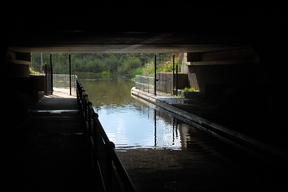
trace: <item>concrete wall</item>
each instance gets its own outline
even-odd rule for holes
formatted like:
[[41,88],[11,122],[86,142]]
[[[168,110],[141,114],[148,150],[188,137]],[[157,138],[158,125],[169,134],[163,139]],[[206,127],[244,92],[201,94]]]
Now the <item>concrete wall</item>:
[[200,94],[201,98],[206,102],[218,104],[224,101],[228,97],[235,92],[240,90],[245,92],[253,87],[265,86],[263,85],[267,83],[267,75],[264,69],[260,63],[259,58],[255,51],[251,48],[244,48],[242,49],[232,50],[212,52],[202,53],[188,53],[186,65],[188,69],[188,77],[190,85],[199,86]]
[[7,67],[7,73],[9,74],[5,74],[8,76],[12,78],[27,77],[29,77],[30,74],[29,69],[29,65],[17,64],[13,63],[9,63]]
[[[193,74],[195,75],[200,89],[199,97],[192,98],[198,100],[214,105],[216,107],[214,112],[205,114],[205,117],[210,119],[214,122],[246,132],[259,135],[266,131],[270,132],[271,125],[267,126],[266,120],[272,117],[277,117],[274,114],[276,110],[271,110],[271,99],[275,93],[275,91],[283,90],[283,87],[276,89],[277,84],[281,81],[271,85],[271,73],[276,69],[273,67],[266,67],[270,64],[263,64],[262,57],[260,61],[257,54],[251,49],[246,49],[244,50],[232,50],[217,52],[206,53],[188,54],[189,61],[186,64],[189,70],[188,77],[189,77]],[[275,89],[271,89],[271,87],[275,87]],[[276,97],[280,97],[278,93]]]
[[34,86],[33,88],[35,92],[33,93],[35,93],[34,98],[34,102],[36,102],[40,100],[44,95],[45,91],[45,77],[47,76],[43,75],[30,75],[30,77],[35,83],[34,82]]
[[14,78],[25,77],[29,77],[30,73],[29,71],[29,67],[31,63],[31,54],[29,53],[17,53],[8,51],[8,55],[6,73],[7,73],[6,76]]
[[231,94],[236,91],[241,91],[246,92],[252,88],[250,87],[261,86],[267,83],[267,75],[261,65],[257,64],[250,64],[248,65],[218,65],[196,66],[189,66],[189,75],[194,74],[197,76],[197,80],[199,85],[200,93],[204,99],[208,102],[215,103],[219,103]]
[[[243,49],[226,50],[222,51],[208,52],[204,52],[198,53],[200,52],[192,53],[188,53],[187,56],[187,60],[188,62],[192,62],[203,61],[201,62],[208,61],[228,61],[231,63],[230,64],[238,62],[244,63],[259,63],[259,58],[256,52],[251,48],[241,48]],[[218,63],[221,64],[221,62]]]
[[[173,87],[173,77],[172,79],[173,73],[171,72],[160,72],[156,74],[156,78],[159,80],[156,83],[157,90],[168,93],[172,93]],[[188,79],[188,75],[184,73],[178,73],[178,89],[182,89],[188,86],[189,86]],[[176,74],[174,74],[174,77],[176,83]]]

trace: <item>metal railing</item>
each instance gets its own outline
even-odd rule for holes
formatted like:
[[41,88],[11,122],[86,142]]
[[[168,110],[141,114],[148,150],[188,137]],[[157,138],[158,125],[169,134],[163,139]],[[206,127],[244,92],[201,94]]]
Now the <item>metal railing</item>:
[[154,89],[155,77],[142,75],[136,75],[135,78],[135,85],[136,83],[135,87],[140,90],[150,93],[154,93]]
[[80,109],[81,115],[83,119],[84,129],[84,133],[86,140],[86,144],[88,148],[89,156],[94,169],[95,169],[97,178],[97,190],[107,192],[117,191],[137,192],[127,172],[118,157],[115,151],[115,147],[114,143],[110,141],[98,118],[98,114],[94,110],[83,87],[76,76],[77,94],[77,99]]

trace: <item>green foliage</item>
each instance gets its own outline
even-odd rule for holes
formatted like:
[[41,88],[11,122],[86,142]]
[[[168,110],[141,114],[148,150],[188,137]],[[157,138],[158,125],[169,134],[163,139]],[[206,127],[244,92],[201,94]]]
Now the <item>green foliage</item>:
[[113,75],[109,72],[111,71],[103,71],[101,74],[102,77],[111,77]]
[[130,72],[130,77],[135,77],[137,75],[143,74],[143,68],[137,68],[133,70]]
[[137,68],[139,68],[141,66],[141,62],[139,58],[132,57],[130,58],[126,59],[128,60],[123,61],[122,65],[120,65],[117,69],[118,74],[130,74],[130,72],[131,72]]
[[[158,66],[157,67],[157,72],[173,72],[173,62],[171,57],[170,60],[163,63]],[[174,68],[175,72],[176,71],[176,67],[178,67],[178,72],[182,71],[181,70],[181,65],[179,61],[180,58],[176,56],[175,58],[174,65],[175,70]]]
[[186,87],[185,86],[184,91],[188,91],[192,92],[195,91],[195,88],[191,87]]
[[173,64],[169,62],[165,63],[164,63],[160,65],[157,69],[157,72],[172,72],[173,70]]
[[[125,76],[129,77],[133,77],[138,74],[154,74],[154,56],[157,55],[157,65],[158,71],[167,71],[171,68],[164,64],[171,60],[172,54],[170,53],[104,53],[72,53],[71,55],[72,71],[74,74],[78,73],[93,73],[106,76],[117,75]],[[56,74],[69,74],[69,53],[53,53],[52,56],[53,72]],[[41,72],[41,53],[32,53],[32,67],[34,71]],[[50,53],[43,53],[43,65],[50,63]]]
[[151,62],[146,63],[144,67],[142,69],[143,74],[147,75],[152,74],[154,74],[155,70],[154,67],[154,62],[151,61]]
[[38,71],[36,71],[32,68],[34,67],[29,67],[29,70],[30,74],[40,74],[40,72]]

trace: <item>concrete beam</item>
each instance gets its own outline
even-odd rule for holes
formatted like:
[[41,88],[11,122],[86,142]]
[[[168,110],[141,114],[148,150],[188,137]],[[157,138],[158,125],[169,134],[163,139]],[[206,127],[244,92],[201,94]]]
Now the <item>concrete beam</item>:
[[187,62],[188,67],[189,66],[194,65],[192,66],[196,66],[213,65],[227,65],[244,64],[259,63],[259,60],[255,59],[249,59],[245,60],[226,60],[210,61],[199,61]]

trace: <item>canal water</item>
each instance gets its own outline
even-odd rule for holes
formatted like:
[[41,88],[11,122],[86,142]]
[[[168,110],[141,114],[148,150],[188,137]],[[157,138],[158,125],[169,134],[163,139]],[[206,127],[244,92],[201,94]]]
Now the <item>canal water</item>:
[[185,145],[183,142],[185,136],[180,134],[182,133],[179,129],[179,124],[176,119],[163,112],[156,110],[156,106],[144,102],[132,97],[130,93],[131,88],[136,84],[129,79],[120,79],[100,78],[98,79],[80,79],[81,82],[88,94],[89,99],[93,104],[95,112],[98,113],[100,121],[102,124],[110,140],[115,143],[117,149],[132,149],[141,148],[166,149],[181,150]]
[[245,152],[227,144],[206,133],[176,119],[155,106],[132,97],[130,91],[134,84],[131,80],[125,79],[96,78],[84,79],[78,78],[88,93],[89,99],[93,104],[95,111],[99,114],[99,118],[110,140],[114,142],[116,146],[116,152],[128,173],[138,192],[154,191],[157,192],[161,191],[170,192],[179,191],[183,192],[198,191],[247,191],[248,188],[254,191],[282,191],[283,186],[287,192],[287,171],[277,167],[277,164],[268,164],[263,160],[250,155]]

